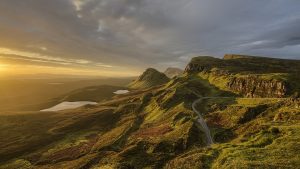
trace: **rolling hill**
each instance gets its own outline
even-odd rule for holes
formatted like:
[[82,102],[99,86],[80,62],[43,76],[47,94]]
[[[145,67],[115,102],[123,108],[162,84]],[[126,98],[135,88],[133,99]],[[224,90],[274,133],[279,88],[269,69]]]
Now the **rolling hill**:
[[[100,101],[99,105],[87,106],[72,110],[67,110],[55,113],[32,113],[0,116],[0,152],[1,168],[43,168],[47,169],[62,168],[78,169],[89,168],[162,168],[166,169],[181,168],[193,169],[197,168],[204,169],[211,168],[215,169],[224,168],[297,168],[300,164],[300,99],[296,93],[298,89],[296,84],[300,82],[296,76],[300,68],[296,66],[300,61],[294,60],[282,60],[249,56],[231,55],[226,55],[224,59],[209,57],[195,57],[187,66],[183,75],[172,79],[165,78],[161,82],[162,74],[150,68],[130,85],[137,89],[123,95],[114,96],[111,100]],[[205,132],[199,122],[199,116],[193,110],[192,105],[200,98],[206,98],[194,105],[204,118],[213,138],[213,144],[208,146]],[[289,67],[284,64],[294,64]],[[238,79],[244,79],[241,83]]]
[[129,84],[129,88],[138,89],[147,88],[155,86],[164,84],[168,82],[169,80],[169,79],[165,74],[160,72],[155,69],[151,68],[148,68],[143,74],[139,76],[136,80]]

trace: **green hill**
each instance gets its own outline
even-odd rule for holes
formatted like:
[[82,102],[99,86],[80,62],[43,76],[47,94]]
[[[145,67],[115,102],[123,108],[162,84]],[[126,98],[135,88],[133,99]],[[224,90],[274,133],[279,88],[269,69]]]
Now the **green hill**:
[[145,72],[134,81],[133,82],[129,84],[129,88],[138,89],[147,88],[155,86],[164,84],[168,82],[169,80],[169,79],[165,74],[160,72],[155,69],[151,68],[148,68]]
[[[68,168],[72,169],[93,168],[162,168],[166,169],[181,168],[193,169],[197,168],[204,169],[211,168],[215,169],[224,168],[297,168],[300,164],[300,98],[275,96],[271,97],[250,98],[244,97],[242,93],[231,90],[224,85],[224,90],[220,84],[233,76],[244,76],[252,74],[266,75],[273,73],[247,68],[248,73],[242,75],[235,71],[239,65],[229,65],[225,59],[217,59],[210,57],[200,57],[193,59],[182,76],[170,80],[166,83],[148,88],[138,89],[123,95],[114,96],[111,100],[102,101],[99,105],[87,106],[72,110],[68,110],[56,113],[31,113],[0,116],[0,158],[1,168]],[[199,97],[207,97],[195,106],[206,121],[214,142],[213,146],[207,147],[206,136],[198,120],[199,116],[192,110],[192,105]],[[146,71],[146,75],[139,77],[140,80],[150,79],[147,72],[157,72],[150,69]],[[191,63],[195,65],[195,61],[204,68],[191,69]],[[242,89],[250,84],[243,82]],[[218,62],[225,62],[224,66],[219,66]],[[291,90],[295,90],[293,86],[289,86]],[[216,69],[219,74],[214,74]],[[275,63],[270,67],[276,67]],[[289,78],[286,82],[292,82]],[[295,79],[294,83],[300,82]],[[230,60],[240,58],[230,58]]]

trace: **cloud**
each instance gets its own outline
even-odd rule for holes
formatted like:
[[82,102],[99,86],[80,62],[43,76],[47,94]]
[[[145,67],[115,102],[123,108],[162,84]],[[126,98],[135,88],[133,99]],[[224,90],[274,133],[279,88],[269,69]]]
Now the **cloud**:
[[21,57],[27,60],[38,61],[43,62],[47,62],[61,64],[67,64],[65,65],[72,64],[88,64],[92,62],[87,60],[81,59],[68,59],[61,57],[57,57],[46,55],[45,55],[38,53],[27,52],[25,51],[14,50],[6,48],[0,48],[0,55],[5,55],[1,57],[3,57],[7,56],[8,57]]
[[105,69],[112,68],[118,70],[122,67],[131,70],[142,70],[147,67],[155,67],[163,69],[173,64],[183,68],[192,56],[201,55],[213,55],[221,57],[224,53],[237,53],[252,54],[288,58],[300,58],[299,46],[300,40],[300,13],[299,9],[300,1],[288,0],[254,0],[250,1],[230,0],[124,0],[28,0],[21,1],[16,0],[2,0],[0,7],[0,47],[28,53],[18,53],[37,60],[84,65],[91,65]]

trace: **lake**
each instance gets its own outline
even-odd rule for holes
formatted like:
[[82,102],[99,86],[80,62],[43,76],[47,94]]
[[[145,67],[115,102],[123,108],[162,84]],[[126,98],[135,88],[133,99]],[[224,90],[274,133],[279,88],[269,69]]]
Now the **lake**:
[[47,109],[40,110],[40,111],[45,112],[54,111],[52,112],[56,111],[59,111],[69,109],[73,109],[84,106],[85,105],[95,105],[99,104],[97,102],[85,101],[68,102],[66,102],[68,101],[64,102],[63,102],[52,107]]
[[122,94],[125,94],[129,92],[128,90],[118,90],[112,93],[119,95]]

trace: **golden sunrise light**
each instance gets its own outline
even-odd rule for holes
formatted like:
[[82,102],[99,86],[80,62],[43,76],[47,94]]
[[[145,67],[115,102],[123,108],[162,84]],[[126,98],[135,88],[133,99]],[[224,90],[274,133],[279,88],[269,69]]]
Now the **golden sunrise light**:
[[0,63],[0,72],[2,72],[6,70],[7,70],[8,66],[8,65]]
[[17,64],[11,65],[5,64],[1,64],[0,62],[0,74],[1,76],[14,75],[24,75],[45,74],[52,74],[71,75],[92,76],[112,77],[111,76],[117,77],[121,77],[132,76],[136,75],[136,72],[132,71],[122,72],[124,73],[109,71],[101,70],[84,68],[66,67],[61,66],[61,67],[44,66],[34,65],[30,65],[23,64],[25,65]]
[[89,60],[81,57],[77,58],[71,58],[63,57],[63,55],[58,56],[54,56],[50,54],[44,54],[45,48],[40,49],[43,51],[28,51],[24,49],[20,50],[8,48],[0,48],[0,66],[1,76],[20,75],[46,74],[67,75],[77,75],[96,76],[100,76],[105,77],[112,76],[116,77],[135,76],[139,74],[139,70],[135,68],[131,68],[123,66],[119,66],[118,64],[111,65],[106,63],[96,61]]

